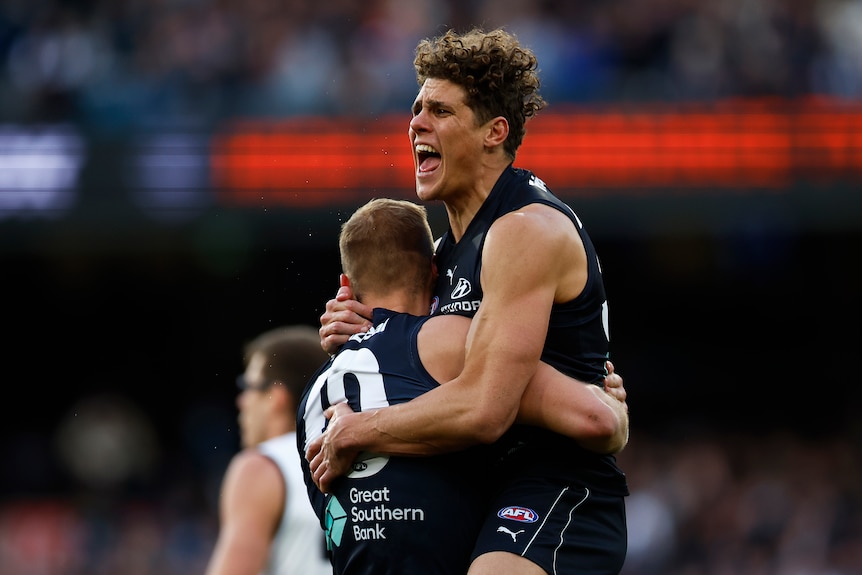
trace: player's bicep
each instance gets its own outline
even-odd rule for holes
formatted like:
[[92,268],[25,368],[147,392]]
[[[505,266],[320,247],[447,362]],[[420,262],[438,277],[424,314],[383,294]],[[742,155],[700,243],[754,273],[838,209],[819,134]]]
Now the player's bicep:
[[[547,271],[552,259],[544,253],[534,253],[527,238],[534,236],[536,221],[531,218],[510,218],[506,216],[493,224],[484,244],[482,275],[483,300],[470,328],[465,370],[481,365],[481,372],[499,378],[509,388],[495,390],[506,398],[510,392],[520,394],[537,366],[545,340],[555,287],[552,272]],[[495,383],[485,378],[486,385],[493,387]]]
[[527,340],[527,346],[535,351],[543,346],[551,309],[559,280],[558,257],[559,242],[555,233],[548,229],[543,220],[532,215],[513,213],[497,220],[489,232],[483,250],[483,263],[481,281],[484,295],[480,310],[484,316],[489,316],[496,329],[505,329],[505,334],[520,333],[520,340]]

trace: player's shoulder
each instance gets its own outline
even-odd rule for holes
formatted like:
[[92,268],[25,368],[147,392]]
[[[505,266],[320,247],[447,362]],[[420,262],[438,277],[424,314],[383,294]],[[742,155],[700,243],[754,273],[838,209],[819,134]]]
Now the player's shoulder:
[[437,315],[432,317],[423,323],[419,333],[421,338],[433,339],[450,333],[450,337],[441,337],[434,341],[445,341],[452,338],[451,336],[462,333],[466,333],[469,329],[471,318],[455,314],[446,314],[444,315]]
[[417,336],[417,345],[422,364],[432,377],[439,382],[444,382],[454,378],[462,370],[464,355],[464,345],[471,322],[469,318],[455,314],[446,314],[432,317],[423,324]]
[[572,237],[573,226],[569,217],[559,209],[543,203],[532,203],[502,215],[491,223],[488,232],[488,241],[499,243],[506,246],[520,246],[529,249],[568,240]]
[[253,448],[246,448],[233,456],[228,466],[221,486],[220,505],[227,517],[247,516],[249,514],[260,514],[261,519],[273,512],[283,503],[286,492],[285,482],[280,470],[274,462]]
[[268,456],[263,454],[258,448],[250,447],[242,450],[233,456],[226,472],[229,479],[242,483],[247,488],[251,485],[264,487],[275,482],[279,484],[283,481],[281,472],[276,462]]

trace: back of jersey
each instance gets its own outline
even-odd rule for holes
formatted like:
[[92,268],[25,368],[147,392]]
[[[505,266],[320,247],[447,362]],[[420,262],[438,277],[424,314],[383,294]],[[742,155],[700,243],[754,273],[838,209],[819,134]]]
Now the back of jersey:
[[[485,495],[478,479],[483,468],[477,449],[431,457],[391,457],[368,453],[359,454],[350,473],[333,484],[332,493],[323,496],[311,482],[307,461],[303,464],[310,496],[324,524],[336,574],[399,575],[406,573],[434,573],[438,575],[463,575],[469,566],[470,555],[485,511]],[[298,426],[300,451],[323,432],[326,422],[322,412],[334,403],[348,402],[355,411],[374,409],[407,401],[438,386],[419,361],[416,336],[427,318],[376,309],[371,331],[353,337],[310,383],[300,405]]]

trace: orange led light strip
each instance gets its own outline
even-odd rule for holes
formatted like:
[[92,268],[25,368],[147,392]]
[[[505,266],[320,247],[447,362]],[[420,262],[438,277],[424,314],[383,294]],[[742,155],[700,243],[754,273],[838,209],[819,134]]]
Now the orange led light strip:
[[[664,190],[691,193],[699,189],[766,189],[780,191],[797,182],[862,182],[862,106],[812,101],[801,103],[762,103],[738,102],[699,107],[653,107],[634,110],[543,112],[532,119],[515,164],[532,170],[562,196],[595,193],[640,195]],[[280,122],[238,122],[215,135],[212,145],[211,176],[221,202],[233,206],[275,206],[317,207],[366,199],[378,195],[413,197],[414,179],[407,131],[409,116],[394,115],[374,120],[305,118]]]

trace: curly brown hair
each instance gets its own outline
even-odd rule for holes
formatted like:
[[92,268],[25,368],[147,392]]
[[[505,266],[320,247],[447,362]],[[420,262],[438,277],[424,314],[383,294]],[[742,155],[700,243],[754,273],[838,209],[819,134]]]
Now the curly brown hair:
[[421,40],[417,46],[414,66],[420,87],[428,78],[448,80],[463,87],[467,94],[467,104],[475,113],[481,124],[497,116],[504,116],[509,121],[510,133],[503,147],[513,160],[526,132],[525,122],[547,104],[539,93],[538,61],[534,53],[520,44],[515,35],[502,29],[497,29],[487,32],[480,28],[474,28],[461,35],[451,29],[439,37]]

